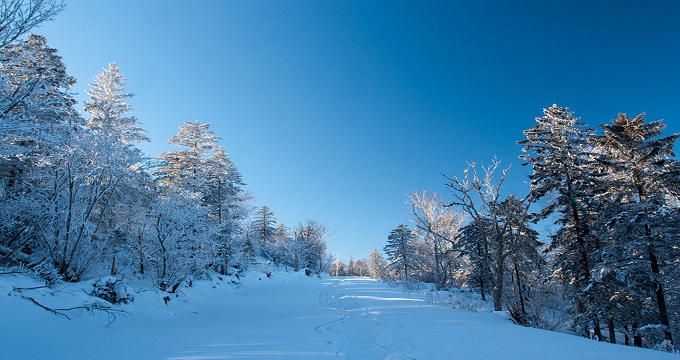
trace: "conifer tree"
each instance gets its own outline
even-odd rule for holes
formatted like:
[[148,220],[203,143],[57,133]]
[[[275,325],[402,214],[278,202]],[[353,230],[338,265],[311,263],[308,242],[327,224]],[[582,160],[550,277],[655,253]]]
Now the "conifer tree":
[[187,122],[180,129],[179,133],[170,139],[169,143],[178,146],[179,150],[160,154],[159,157],[163,164],[156,172],[160,184],[169,187],[175,186],[187,191],[203,194],[210,175],[208,163],[210,158],[218,148],[217,142],[221,140],[210,128],[210,124],[201,124],[197,121],[193,123]]
[[[594,304],[584,291],[591,282],[591,272],[595,264],[594,253],[598,247],[598,242],[591,229],[594,214],[592,199],[600,191],[597,180],[598,174],[594,167],[592,151],[587,139],[595,132],[583,123],[567,108],[554,105],[543,110],[544,116],[536,118],[537,124],[524,131],[526,139],[518,142],[524,146],[523,164],[532,166],[531,183],[531,194],[536,201],[546,198],[549,199],[534,220],[543,219],[557,213],[556,223],[560,225],[558,230],[552,237],[550,248],[554,255],[554,274],[571,287],[570,291],[576,304],[573,308],[579,316],[589,313]],[[580,326],[587,327],[587,322],[592,321],[595,328],[600,327],[596,315],[592,314],[585,317],[586,321]],[[582,329],[584,335],[588,334],[587,329]]]
[[388,266],[399,274],[401,274],[401,278],[405,279],[409,282],[413,273],[418,266],[418,262],[416,256],[416,242],[415,233],[405,225],[401,224],[396,228],[391,231],[388,237],[388,241],[383,250],[387,256]]
[[276,231],[277,220],[274,213],[267,206],[263,206],[255,212],[253,222],[250,224],[257,239],[260,247],[260,249],[265,257],[271,257],[270,253]]
[[122,75],[117,64],[114,63],[95,76],[94,81],[86,92],[89,96],[89,100],[85,102],[84,111],[90,115],[86,123],[90,130],[101,135],[105,138],[109,138],[121,145],[127,145],[133,143],[148,142],[149,140],[136,117],[128,115],[133,108],[125,100],[135,95],[125,91],[126,80]]
[[673,134],[662,138],[665,126],[661,120],[646,122],[643,113],[633,118],[621,114],[609,124],[602,125],[605,135],[593,137],[592,141],[602,153],[601,162],[608,172],[607,181],[609,190],[603,198],[599,221],[603,230],[601,236],[603,243],[599,252],[602,259],[596,272],[604,276],[609,273],[615,273],[617,278],[625,280],[626,290],[638,294],[638,298],[655,297],[658,316],[658,323],[666,327],[665,334],[667,339],[671,340],[669,313],[667,308],[664,265],[676,264],[680,256],[675,240],[680,230],[678,209],[674,199],[677,195],[677,162],[674,158],[674,145],[680,134]]

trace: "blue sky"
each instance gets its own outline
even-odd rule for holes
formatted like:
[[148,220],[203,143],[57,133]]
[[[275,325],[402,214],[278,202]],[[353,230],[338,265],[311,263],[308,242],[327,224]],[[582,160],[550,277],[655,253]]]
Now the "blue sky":
[[443,175],[460,175],[467,162],[489,163],[495,154],[505,166],[512,165],[505,192],[524,194],[527,170],[520,165],[522,131],[534,124],[542,109],[554,103],[568,107],[593,127],[610,121],[621,111],[633,116],[645,110],[648,120],[664,119],[669,133],[680,132],[680,120],[676,109],[680,96],[680,4],[674,1],[225,1],[115,1],[67,0],[67,7],[55,20],[34,31],[47,37],[49,45],[58,49],[71,75],[79,80],[74,90],[83,104],[86,86],[109,62],[117,62],[128,81],[127,89],[137,95],[129,101],[153,142],[141,146],[149,156],[173,149],[166,142],[185,121],[209,123],[241,172],[257,206],[268,205],[288,227],[310,218],[327,225],[335,234],[329,239],[329,249],[344,259],[365,257],[372,248],[382,248],[391,229],[409,220],[406,194],[423,188],[449,198]]

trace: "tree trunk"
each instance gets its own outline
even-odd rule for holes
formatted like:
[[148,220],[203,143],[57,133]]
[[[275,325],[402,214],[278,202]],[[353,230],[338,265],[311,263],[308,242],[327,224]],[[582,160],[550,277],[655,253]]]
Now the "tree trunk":
[[665,300],[663,285],[659,279],[660,275],[658,260],[654,253],[652,249],[650,249],[649,254],[652,272],[656,289],[655,290],[656,299],[659,312],[659,322],[666,327],[664,330],[664,334],[666,339],[673,343],[672,336],[669,330],[670,328],[669,320],[667,312],[667,308]]
[[492,292],[493,301],[494,305],[494,311],[502,311],[502,291],[497,284],[493,289]]
[[520,276],[520,274],[518,270],[517,264],[515,262],[514,267],[517,282],[518,292],[522,316],[526,315],[525,303],[524,301],[522,287]]
[[602,335],[601,328],[599,320],[596,315],[593,321],[594,323],[594,328],[593,333],[594,331],[594,337],[595,337],[597,341],[603,341],[603,337]]
[[114,255],[112,260],[111,271],[110,270],[111,276],[116,276],[117,273],[116,268],[116,256]]
[[634,346],[637,347],[642,347],[642,338],[638,335],[637,334],[638,327],[636,322],[635,321],[632,325],[633,343]]
[[[484,278],[485,280],[485,275],[486,274],[482,273],[480,277],[480,285],[481,299],[482,301],[486,301],[485,284]],[[483,272],[483,270],[481,271]]]
[[615,344],[616,344],[616,336],[613,318],[608,316],[607,321],[609,335],[609,339],[610,343]]

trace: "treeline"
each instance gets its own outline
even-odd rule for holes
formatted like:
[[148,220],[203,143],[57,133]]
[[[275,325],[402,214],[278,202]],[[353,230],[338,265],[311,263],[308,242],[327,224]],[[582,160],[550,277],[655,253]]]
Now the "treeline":
[[228,274],[241,271],[257,259],[311,273],[326,272],[330,263],[325,242],[329,230],[314,221],[302,223],[292,230],[276,222],[274,215],[266,206],[254,211],[240,173],[208,124],[187,121],[169,141],[177,150],[163,153],[156,159],[147,158],[136,145],[149,140],[127,101],[134,95],[125,91],[125,80],[116,64],[112,64],[95,77],[88,90],[83,115],[78,113],[71,89],[75,83],[54,48],[49,47],[44,37],[32,34],[20,41],[21,36],[40,23],[51,19],[62,10],[63,4],[57,0],[4,1],[0,19],[0,243],[0,265],[21,267],[37,273],[49,282],[77,281],[94,276],[133,276],[150,280],[161,290],[174,291],[187,280],[214,272]]
[[384,278],[386,275],[386,269],[387,263],[383,255],[376,249],[372,249],[367,259],[357,259],[356,262],[352,256],[346,264],[339,259],[335,260],[330,269],[329,273],[334,276],[355,276],[372,277],[378,279]]
[[[461,176],[447,178],[450,192],[445,200],[435,194],[415,193],[409,197],[415,228],[400,225],[391,232],[384,250],[389,263],[387,268],[394,276],[411,281],[429,281],[442,290],[460,286],[476,289],[484,300],[490,295],[495,310],[508,310],[519,323],[553,329],[566,321],[572,331],[582,335],[616,343],[618,335],[625,344],[673,350],[673,340],[678,338],[680,267],[680,166],[674,155],[674,145],[680,134],[665,135],[662,120],[647,122],[643,113],[633,118],[621,113],[610,123],[601,125],[599,133],[576,118],[569,109],[553,105],[536,118],[537,124],[524,131],[522,161],[532,169],[528,196],[503,195],[501,190],[509,169],[501,169],[497,159],[485,168],[471,163]],[[539,221],[554,222],[554,232],[540,236],[534,228]]]

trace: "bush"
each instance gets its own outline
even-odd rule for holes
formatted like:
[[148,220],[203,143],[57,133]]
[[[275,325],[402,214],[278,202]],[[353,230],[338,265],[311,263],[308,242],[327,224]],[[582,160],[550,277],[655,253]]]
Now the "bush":
[[98,297],[107,301],[113,304],[117,304],[121,303],[126,304],[134,300],[134,296],[129,286],[124,281],[118,280],[112,276],[110,276],[101,278],[94,282],[93,287],[93,291],[89,294],[92,296]]

